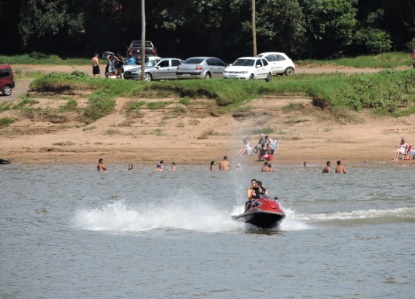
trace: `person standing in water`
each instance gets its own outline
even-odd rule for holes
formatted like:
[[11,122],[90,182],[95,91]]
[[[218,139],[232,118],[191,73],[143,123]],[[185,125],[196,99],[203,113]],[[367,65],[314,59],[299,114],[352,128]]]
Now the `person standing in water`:
[[346,174],[346,170],[344,166],[342,165],[340,160],[338,161],[337,162],[337,166],[335,170],[335,173],[344,174]]
[[230,170],[231,168],[231,166],[228,160],[227,161],[228,157],[226,156],[224,156],[222,161],[220,162],[219,166],[219,170],[224,172]]
[[106,171],[107,169],[104,164],[103,161],[102,157],[101,159],[100,157],[99,162],[97,166],[97,170],[100,171]]
[[326,166],[323,170],[322,173],[330,173],[331,169],[331,162],[329,161],[326,162]]

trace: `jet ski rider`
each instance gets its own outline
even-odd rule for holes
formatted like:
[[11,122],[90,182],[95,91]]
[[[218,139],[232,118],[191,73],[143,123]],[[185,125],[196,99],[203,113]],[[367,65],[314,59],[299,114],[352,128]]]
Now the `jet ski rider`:
[[253,203],[255,200],[260,198],[264,196],[264,195],[268,195],[268,193],[265,188],[262,187],[262,182],[255,180],[257,179],[252,179],[251,182],[251,186],[248,190],[248,200],[245,204],[245,212],[250,209],[253,205]]

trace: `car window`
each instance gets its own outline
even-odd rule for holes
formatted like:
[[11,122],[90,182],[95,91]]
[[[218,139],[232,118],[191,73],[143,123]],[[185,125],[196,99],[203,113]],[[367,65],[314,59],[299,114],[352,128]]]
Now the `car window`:
[[176,59],[173,59],[172,62],[172,66],[177,66],[181,64],[181,61]]
[[262,59],[257,59],[255,63],[255,66],[259,66],[257,65],[262,66]]
[[183,63],[188,64],[201,64],[199,63],[203,62],[204,59],[200,58],[191,58],[189,59],[188,59]]
[[271,54],[264,57],[270,62],[276,61],[276,59],[275,55]]
[[268,65],[268,61],[265,59],[261,59],[262,62],[264,66],[267,66]]
[[6,77],[10,75],[10,73],[9,69],[1,69],[0,72],[0,77]]
[[235,66],[252,66],[250,67],[254,66],[255,60],[251,59],[238,59],[232,64]]
[[216,60],[212,58],[206,60],[207,65],[212,66],[213,66],[217,65]]
[[163,60],[159,62],[158,66],[161,67],[168,67],[169,65],[169,60]]
[[160,63],[160,59],[156,59],[154,60],[150,60],[144,65],[150,67],[155,66],[159,61]]
[[225,63],[221,60],[217,58],[214,58],[215,62],[217,66],[225,66]]
[[277,61],[282,61],[286,60],[285,57],[284,57],[281,55],[276,55],[277,57]]

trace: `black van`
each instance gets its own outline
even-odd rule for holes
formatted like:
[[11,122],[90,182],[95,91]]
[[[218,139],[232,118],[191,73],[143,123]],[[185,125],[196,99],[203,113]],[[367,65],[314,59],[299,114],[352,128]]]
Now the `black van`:
[[11,68],[9,64],[0,64],[0,90],[2,91],[3,95],[8,96],[12,94],[12,90],[15,86],[12,69]]

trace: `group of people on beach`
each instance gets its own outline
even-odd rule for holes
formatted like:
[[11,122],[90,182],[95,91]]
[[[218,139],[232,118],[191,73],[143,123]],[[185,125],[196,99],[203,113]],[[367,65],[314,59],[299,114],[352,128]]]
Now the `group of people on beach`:
[[[136,59],[130,54],[128,58],[124,58],[119,52],[115,55],[111,54],[107,55],[107,63],[105,71],[105,76],[108,77],[121,78],[124,70],[124,65],[136,65]],[[93,77],[100,77],[100,71],[99,54],[95,53],[91,60]]]
[[275,150],[278,145],[278,140],[274,140],[267,135],[261,133],[258,142],[252,147],[247,136],[243,141],[243,148],[240,149],[237,154],[238,156],[251,155],[257,155],[260,161],[266,160],[268,161],[272,160]]

